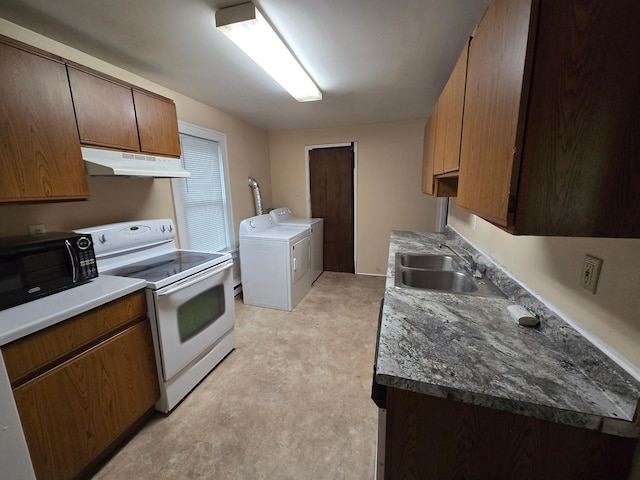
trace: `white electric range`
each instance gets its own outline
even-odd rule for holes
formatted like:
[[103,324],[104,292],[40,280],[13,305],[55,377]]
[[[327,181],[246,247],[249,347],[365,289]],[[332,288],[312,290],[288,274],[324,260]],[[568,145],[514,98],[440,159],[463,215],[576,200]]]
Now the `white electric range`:
[[146,291],[148,314],[151,321],[161,394],[155,408],[168,414],[221,361],[235,348],[235,309],[233,295],[232,256],[228,253],[217,253],[177,249],[175,243],[175,227],[170,218],[117,223],[80,229],[76,231],[92,235],[99,274],[143,279],[147,282]]

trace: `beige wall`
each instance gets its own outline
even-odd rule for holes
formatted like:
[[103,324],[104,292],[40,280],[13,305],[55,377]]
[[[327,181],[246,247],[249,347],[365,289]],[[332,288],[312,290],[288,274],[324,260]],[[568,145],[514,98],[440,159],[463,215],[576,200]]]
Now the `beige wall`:
[[341,143],[357,142],[357,178],[356,269],[358,273],[385,274],[387,267],[389,234],[391,230],[435,230],[436,202],[434,198],[421,193],[421,174],[424,119],[399,122],[338,128],[280,131],[270,131],[269,136],[271,167],[271,181],[273,189],[273,204],[264,203],[268,207],[289,206],[296,216],[307,216],[306,199],[307,181],[305,147]]
[[[121,69],[4,20],[0,18],[0,33],[61,56],[141,87],[173,99],[176,103],[178,119],[226,134],[235,229],[237,238],[237,226],[240,220],[255,214],[252,193],[246,182],[249,175],[262,179],[261,184],[262,193],[267,203],[271,204],[271,194],[268,135],[265,130],[255,127],[230,115]],[[109,177],[89,177],[90,199],[85,202],[55,203],[32,205],[0,205],[0,216],[2,220],[0,236],[26,234],[29,223],[44,223],[49,231],[58,230],[67,230],[106,223],[149,218],[175,218],[169,179],[144,179]]]
[[[473,216],[464,210],[456,207],[453,198],[449,221],[451,226],[497,262],[502,265],[531,290],[555,308],[556,312],[603,344],[640,378],[640,239],[619,239],[512,236],[478,217],[475,231],[472,227]],[[602,259],[603,264],[597,290],[595,295],[579,287],[578,283],[585,254],[589,254]]]

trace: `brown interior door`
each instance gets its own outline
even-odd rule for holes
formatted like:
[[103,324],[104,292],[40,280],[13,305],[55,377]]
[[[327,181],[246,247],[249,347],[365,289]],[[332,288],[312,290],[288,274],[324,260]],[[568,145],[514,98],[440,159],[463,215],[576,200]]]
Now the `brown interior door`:
[[323,270],[330,271],[354,273],[354,207],[353,203],[354,163],[353,146],[342,147],[320,148],[310,150],[309,157],[310,191],[312,216],[324,218],[324,236],[323,245],[324,251]]

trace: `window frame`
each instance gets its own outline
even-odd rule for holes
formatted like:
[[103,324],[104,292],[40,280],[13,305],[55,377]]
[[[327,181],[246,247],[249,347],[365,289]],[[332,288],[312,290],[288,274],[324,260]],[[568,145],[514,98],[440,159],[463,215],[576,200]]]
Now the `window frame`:
[[[220,132],[181,121],[178,121],[179,133],[212,141],[218,143],[219,149],[220,161],[222,169],[221,179],[225,198],[225,219],[227,234],[227,242],[228,246],[226,250],[219,250],[233,253],[237,248],[235,239],[232,198],[230,187],[226,135]],[[177,178],[173,178],[171,184],[175,219],[176,219],[178,239],[180,248],[186,249],[190,249],[190,241],[186,236],[187,229],[184,219],[184,205],[181,195],[177,194],[178,190],[182,188],[179,182],[181,179]],[[182,144],[181,146],[181,159],[182,157]]]

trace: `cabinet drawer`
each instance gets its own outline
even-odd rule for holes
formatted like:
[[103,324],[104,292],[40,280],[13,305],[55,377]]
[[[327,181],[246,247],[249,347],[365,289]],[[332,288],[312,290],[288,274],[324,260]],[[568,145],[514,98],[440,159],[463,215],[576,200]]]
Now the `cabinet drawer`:
[[102,454],[125,431],[148,411],[159,397],[159,393],[150,325],[147,319],[132,326],[72,359],[14,389],[14,396],[35,472],[38,479],[66,479],[75,477]]
[[146,302],[143,289],[127,296],[60,323],[11,343],[2,347],[2,352],[9,377],[14,388],[21,383],[65,360],[128,324],[146,317]]

